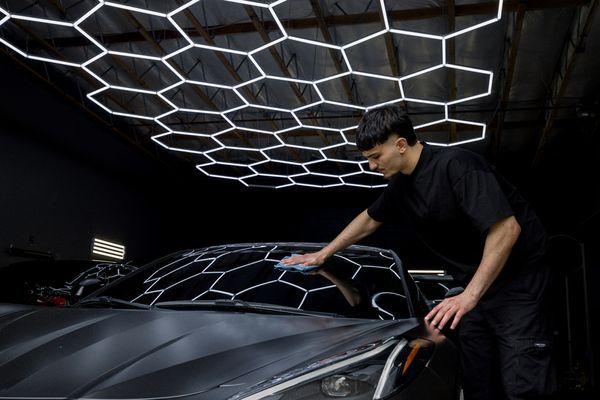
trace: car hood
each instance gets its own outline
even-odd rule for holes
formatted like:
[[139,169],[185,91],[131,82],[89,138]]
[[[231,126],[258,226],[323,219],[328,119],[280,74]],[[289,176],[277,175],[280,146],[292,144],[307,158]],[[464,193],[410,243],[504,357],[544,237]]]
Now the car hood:
[[0,398],[10,397],[122,399],[131,398],[173,398],[216,399],[225,398],[287,369],[374,341],[404,333],[417,325],[416,320],[382,321],[324,317],[273,315],[231,312],[201,311],[43,308],[0,304]]

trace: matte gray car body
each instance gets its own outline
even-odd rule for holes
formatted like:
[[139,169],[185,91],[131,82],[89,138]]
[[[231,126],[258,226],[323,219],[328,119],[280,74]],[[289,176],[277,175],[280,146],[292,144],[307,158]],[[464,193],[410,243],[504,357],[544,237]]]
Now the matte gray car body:
[[[22,305],[0,304],[0,398],[109,399],[158,399],[177,398],[203,400],[227,399],[246,388],[288,370],[386,338],[424,336],[419,315],[399,320],[381,320],[312,315],[275,315],[246,312],[211,310],[186,311],[165,309],[61,308],[46,308]],[[434,398],[453,398],[456,392],[456,349],[445,339],[436,345],[435,354],[424,371],[400,394],[405,398],[429,393]]]

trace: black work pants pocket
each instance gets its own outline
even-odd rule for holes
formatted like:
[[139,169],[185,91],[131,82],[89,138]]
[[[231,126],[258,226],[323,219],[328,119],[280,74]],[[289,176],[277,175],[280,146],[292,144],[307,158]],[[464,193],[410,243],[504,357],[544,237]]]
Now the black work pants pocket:
[[555,390],[554,370],[551,358],[551,348],[550,341],[544,338],[516,338],[513,344],[513,362],[510,363],[514,370],[512,371],[506,371],[510,377],[506,383],[508,394],[510,398],[528,398],[544,396],[552,394]]

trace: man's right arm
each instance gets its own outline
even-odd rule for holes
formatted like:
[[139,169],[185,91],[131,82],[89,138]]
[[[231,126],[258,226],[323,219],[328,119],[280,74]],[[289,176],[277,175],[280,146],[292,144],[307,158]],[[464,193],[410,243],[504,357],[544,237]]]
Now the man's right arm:
[[322,264],[332,255],[348,247],[374,232],[383,224],[375,220],[369,216],[366,209],[350,223],[346,227],[334,240],[317,252],[291,257],[282,262],[287,265],[298,264],[305,266],[313,266]]

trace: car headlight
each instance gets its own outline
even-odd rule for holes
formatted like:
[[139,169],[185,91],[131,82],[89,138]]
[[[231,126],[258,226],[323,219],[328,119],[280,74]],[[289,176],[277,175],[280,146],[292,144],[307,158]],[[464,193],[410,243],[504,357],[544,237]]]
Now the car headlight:
[[374,343],[292,370],[263,382],[233,396],[228,400],[315,400],[336,398],[357,400],[380,399],[401,390],[421,372],[432,354],[432,343],[420,339],[409,342],[405,339],[391,339]]

